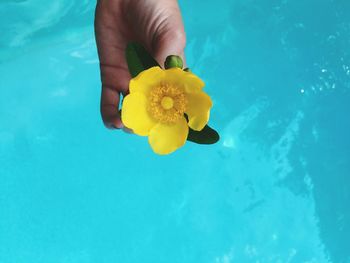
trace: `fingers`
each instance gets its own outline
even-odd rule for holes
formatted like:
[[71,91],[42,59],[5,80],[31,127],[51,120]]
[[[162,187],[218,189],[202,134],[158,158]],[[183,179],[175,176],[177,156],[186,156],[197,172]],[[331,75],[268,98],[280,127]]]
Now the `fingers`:
[[119,27],[121,25],[117,15],[109,10],[106,1],[100,1],[96,9],[95,26],[95,30],[96,40],[100,62],[101,79],[102,85],[101,102],[100,106],[102,118],[105,125],[109,128],[124,128],[119,113],[119,108],[120,94],[127,92],[130,75],[128,71],[124,55],[124,51],[126,46],[126,41]]
[[119,107],[118,109],[120,99],[120,95],[119,92],[107,86],[102,86],[101,101],[100,105],[101,115],[104,123],[107,128],[114,129],[119,129],[123,128],[123,126],[119,112]]
[[109,128],[116,128],[118,129],[123,128],[119,112],[120,94],[126,95],[129,81],[130,79],[130,75],[126,68],[114,66],[100,64],[102,85],[101,102],[101,113],[104,124]]
[[120,94],[126,95],[130,76],[126,68],[117,66],[101,64],[100,63],[102,85],[101,100],[101,104],[100,108],[103,121],[106,127],[118,129],[123,128],[123,126],[119,112]]

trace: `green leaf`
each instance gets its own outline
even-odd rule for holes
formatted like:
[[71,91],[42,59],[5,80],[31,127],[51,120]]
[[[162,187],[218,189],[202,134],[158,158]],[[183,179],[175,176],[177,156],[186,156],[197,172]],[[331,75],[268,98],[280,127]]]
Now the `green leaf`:
[[195,131],[190,128],[187,140],[198,144],[213,144],[219,141],[220,137],[217,131],[216,131],[207,125],[200,131]]
[[160,66],[157,62],[147,51],[142,45],[135,43],[130,43],[127,45],[126,52],[126,58],[129,70],[130,73],[132,77],[135,77],[141,72],[155,66]]

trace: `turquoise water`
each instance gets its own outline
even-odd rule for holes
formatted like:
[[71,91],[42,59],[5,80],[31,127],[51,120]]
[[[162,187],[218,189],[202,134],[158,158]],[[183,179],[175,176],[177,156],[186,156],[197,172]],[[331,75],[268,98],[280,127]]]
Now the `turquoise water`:
[[221,132],[221,141],[213,146],[200,146],[189,143],[176,153],[164,157],[153,154],[144,138],[104,129],[99,114],[100,81],[93,29],[94,1],[0,0],[0,263],[108,263],[112,262],[223,263],[350,263],[350,138],[350,15],[350,2],[346,0],[258,0],[181,1],[188,39],[187,60],[193,71],[204,79],[215,104],[210,123]]

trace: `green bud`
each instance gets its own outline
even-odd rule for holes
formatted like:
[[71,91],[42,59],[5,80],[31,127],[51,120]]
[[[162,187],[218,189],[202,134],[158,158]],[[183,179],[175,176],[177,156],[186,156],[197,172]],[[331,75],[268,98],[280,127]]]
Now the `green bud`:
[[191,72],[189,68],[185,68],[184,71],[187,72]]
[[181,58],[181,57],[175,55],[171,55],[167,57],[165,63],[164,62],[165,68],[166,69],[174,68],[176,67],[182,69],[183,67],[183,62]]

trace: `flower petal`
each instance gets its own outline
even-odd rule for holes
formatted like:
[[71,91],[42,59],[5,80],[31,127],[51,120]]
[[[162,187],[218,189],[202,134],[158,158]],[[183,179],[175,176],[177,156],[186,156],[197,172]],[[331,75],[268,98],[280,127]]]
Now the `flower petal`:
[[200,92],[194,93],[187,93],[186,96],[188,100],[187,108],[185,112],[188,116],[189,119],[188,126],[194,130],[199,131],[203,129],[208,122],[210,114],[210,110],[212,106],[212,102],[210,97],[205,93],[201,91]]
[[130,81],[129,85],[129,89],[130,93],[139,92],[144,94],[148,97],[149,92],[152,88],[153,87],[161,82],[164,77],[164,70],[163,70],[159,67],[153,67],[149,69],[144,71],[143,71]]
[[141,93],[137,92],[137,93],[130,94],[125,97],[123,101],[122,110],[122,122],[127,128],[132,129],[135,134],[143,136],[147,136],[151,128],[156,125],[156,121],[152,119],[147,110],[147,100],[145,96]]
[[188,125],[185,118],[181,118],[176,124],[170,125],[159,123],[150,130],[149,137],[149,142],[154,152],[162,155],[169,154],[177,149],[181,147],[185,144],[188,134],[189,128],[188,130]]
[[179,86],[184,86],[186,92],[197,92],[201,90],[205,85],[205,83],[198,77],[190,72],[186,72],[182,70],[179,68],[170,68],[172,69],[165,70],[165,82],[169,82]]

